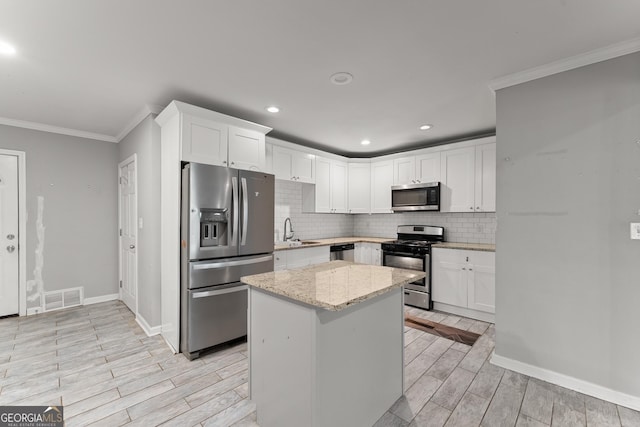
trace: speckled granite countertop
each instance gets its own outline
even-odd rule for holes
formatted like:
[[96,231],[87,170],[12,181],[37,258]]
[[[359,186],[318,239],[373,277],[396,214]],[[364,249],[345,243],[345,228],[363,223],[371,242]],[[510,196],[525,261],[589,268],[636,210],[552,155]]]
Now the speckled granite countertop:
[[467,250],[484,251],[495,252],[495,244],[466,243],[445,242],[445,243],[432,244],[432,248],[458,249]]
[[240,281],[255,288],[263,290],[314,306],[333,311],[338,311],[367,300],[424,277],[425,273],[417,271],[372,265],[356,264],[345,261],[333,261],[303,268],[266,273],[242,277]]
[[337,238],[317,239],[311,239],[305,240],[314,242],[315,243],[296,246],[291,246],[284,244],[277,243],[273,246],[275,251],[283,250],[307,248],[307,247],[328,246],[336,244],[344,244],[361,242],[376,243],[381,243],[395,240],[391,238],[361,237],[335,237]]

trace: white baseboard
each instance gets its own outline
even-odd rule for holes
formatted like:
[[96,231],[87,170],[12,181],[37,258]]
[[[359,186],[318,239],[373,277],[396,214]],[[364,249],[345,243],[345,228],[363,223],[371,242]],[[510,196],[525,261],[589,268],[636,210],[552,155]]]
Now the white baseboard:
[[586,381],[563,374],[498,355],[494,352],[491,357],[491,363],[498,366],[532,377],[563,387],[626,407],[635,410],[640,410],[640,397],[631,395]]
[[152,336],[157,335],[161,333],[161,327],[160,325],[152,327],[150,326],[144,317],[143,317],[139,314],[137,314],[136,319],[136,321],[146,334],[148,336]]
[[43,312],[44,311],[42,307],[30,307],[32,308],[27,308],[26,315],[29,316],[39,314]]
[[441,311],[457,315],[490,323],[495,323],[495,314],[479,311],[462,307],[460,307],[442,303],[434,302],[433,305],[434,310]]
[[111,301],[119,299],[119,295],[117,292],[116,294],[112,294],[95,297],[88,298],[84,298],[83,305],[87,305],[94,304]]

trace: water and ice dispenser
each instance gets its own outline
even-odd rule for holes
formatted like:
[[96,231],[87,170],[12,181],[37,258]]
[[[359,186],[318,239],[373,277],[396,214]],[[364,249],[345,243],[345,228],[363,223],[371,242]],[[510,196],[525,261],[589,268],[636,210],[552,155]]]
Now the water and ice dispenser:
[[200,247],[220,246],[224,246],[228,245],[228,219],[229,221],[227,209],[200,209]]

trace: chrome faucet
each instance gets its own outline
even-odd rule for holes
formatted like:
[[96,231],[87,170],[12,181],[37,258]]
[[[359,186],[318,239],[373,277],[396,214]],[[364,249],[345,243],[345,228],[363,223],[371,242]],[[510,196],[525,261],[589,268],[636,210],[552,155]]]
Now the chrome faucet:
[[[294,229],[293,231],[291,219],[287,217],[284,222],[283,241],[287,241],[293,238],[294,234]],[[289,228],[290,234],[287,233],[287,222],[289,222]]]

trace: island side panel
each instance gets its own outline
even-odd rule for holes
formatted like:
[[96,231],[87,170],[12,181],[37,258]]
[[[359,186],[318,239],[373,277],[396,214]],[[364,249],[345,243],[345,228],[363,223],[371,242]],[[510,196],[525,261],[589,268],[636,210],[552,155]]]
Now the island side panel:
[[313,354],[312,333],[316,315],[314,309],[250,287],[249,328],[248,335],[250,358],[249,384],[250,388],[250,399],[256,403],[257,419],[260,426],[265,427],[275,426],[288,427],[311,426],[312,396],[312,368]]
[[369,426],[374,424],[393,404],[403,393],[403,299],[402,288],[397,288],[375,298],[355,305],[347,309],[336,312],[317,309],[316,330],[316,392],[317,406],[314,411],[314,426]]

